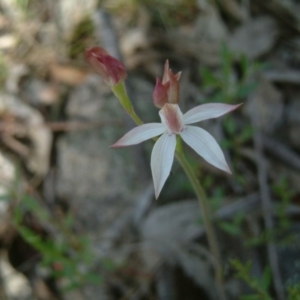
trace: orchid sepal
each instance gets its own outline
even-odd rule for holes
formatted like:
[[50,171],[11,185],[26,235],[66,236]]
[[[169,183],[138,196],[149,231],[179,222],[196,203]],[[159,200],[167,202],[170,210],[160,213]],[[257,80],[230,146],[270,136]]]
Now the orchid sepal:
[[157,199],[170,173],[173,163],[176,146],[176,136],[173,134],[164,133],[157,141],[154,146],[151,155],[151,168],[154,185],[155,197]]
[[115,148],[124,147],[134,145],[155,137],[162,134],[165,130],[164,126],[160,123],[150,123],[146,124],[143,124],[134,128],[127,133],[120,139],[117,142],[110,146],[110,147]]
[[195,107],[190,110],[183,115],[185,116],[183,116],[185,124],[191,124],[210,119],[219,117],[236,109],[242,104],[233,105],[221,103],[206,103],[208,104],[203,104]]

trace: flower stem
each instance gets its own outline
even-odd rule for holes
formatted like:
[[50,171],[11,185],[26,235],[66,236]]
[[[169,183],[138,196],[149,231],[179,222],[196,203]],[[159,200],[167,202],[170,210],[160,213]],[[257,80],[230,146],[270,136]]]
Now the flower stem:
[[131,117],[136,124],[139,125],[143,124],[143,123],[140,118],[139,118],[135,112],[130,99],[128,96],[125,86],[124,82],[123,81],[119,83],[113,86],[112,85],[112,90],[116,96],[119,100],[121,104],[126,111]]
[[181,165],[189,179],[192,185],[197,196],[202,213],[204,223],[206,229],[209,247],[212,252],[214,258],[214,262],[215,276],[218,292],[219,299],[224,300],[226,299],[223,280],[223,272],[221,256],[219,246],[217,239],[215,230],[212,221],[209,205],[208,199],[205,192],[198,179],[193,169],[186,158],[182,146],[181,139],[179,136],[177,139],[176,156],[177,160]]

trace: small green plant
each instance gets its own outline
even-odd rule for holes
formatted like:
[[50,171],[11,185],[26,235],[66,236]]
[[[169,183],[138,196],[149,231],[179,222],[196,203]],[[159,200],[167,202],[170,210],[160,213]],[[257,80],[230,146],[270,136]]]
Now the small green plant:
[[80,23],[76,26],[70,40],[69,45],[68,56],[72,59],[78,59],[84,50],[88,45],[95,33],[95,29],[92,21],[90,17],[86,16],[86,17],[82,19]]
[[230,118],[226,118],[224,121],[224,130],[227,138],[222,141],[221,144],[224,148],[231,149],[238,148],[252,139],[253,135],[253,129],[251,125],[245,125],[241,128],[238,123],[234,119]]
[[[85,236],[79,234],[74,231],[75,220],[72,213],[61,215],[55,215],[43,205],[37,198],[25,190],[21,172],[18,166],[14,180],[9,187],[7,194],[1,195],[2,201],[13,201],[14,207],[12,218],[12,222],[17,232],[32,248],[36,249],[39,254],[40,260],[39,265],[56,279],[60,279],[62,292],[71,290],[79,287],[87,283],[101,283],[101,277],[91,270],[96,258],[92,251],[89,239]],[[106,262],[104,262],[102,266],[106,269]]]
[[238,63],[240,70],[240,76],[238,77],[234,69],[234,54],[230,52],[227,46],[223,45],[221,48],[221,66],[220,71],[216,73],[207,68],[202,67],[200,71],[202,76],[203,83],[203,87],[209,90],[212,95],[209,101],[214,102],[236,103],[238,100],[247,96],[256,89],[258,83],[251,81],[252,75],[263,67],[261,64],[252,62],[244,55],[242,55]]
[[[53,218],[47,210],[42,207],[34,197],[24,194],[20,203],[14,212],[13,221],[18,232],[28,244],[29,244],[41,254],[41,266],[44,268],[57,279],[64,279],[63,291],[67,291],[79,287],[87,282],[100,284],[101,280],[100,276],[90,271],[90,268],[95,258],[92,252],[88,238],[75,234],[73,231],[74,220],[71,214],[68,215],[60,220],[53,222]],[[25,214],[30,214],[37,222],[51,225],[56,233],[51,236],[44,236],[36,232],[31,228],[23,223],[23,219]]]
[[218,226],[224,231],[228,233],[233,236],[242,236],[243,233],[242,226],[241,226],[245,218],[245,216],[243,212],[238,212],[231,221],[220,221],[218,222]]
[[[236,276],[241,279],[246,283],[253,289],[254,293],[250,295],[245,295],[240,298],[242,300],[272,300],[273,298],[269,293],[271,282],[272,277],[271,274],[270,267],[265,267],[264,271],[261,278],[256,278],[250,274],[252,265],[251,266],[251,262],[243,263],[237,259],[235,259],[230,262],[233,267],[237,271]],[[296,283],[287,284],[287,300],[300,300],[300,286],[299,282],[294,282]]]
[[291,202],[294,195],[295,195],[295,191],[291,188],[287,178],[282,178],[279,183],[275,184],[273,184],[272,189],[273,193],[277,196],[280,201],[278,206],[276,210],[278,218],[279,223],[279,227],[283,230],[287,230],[291,225],[291,221],[288,217],[286,213],[286,211]]
[[287,290],[288,290],[288,300],[300,300],[300,283],[295,283],[297,284],[290,285]]
[[293,232],[289,232],[289,228],[291,227],[291,221],[286,212],[288,207],[290,204],[295,193],[293,189],[291,188],[287,179],[283,177],[279,182],[272,185],[272,191],[276,197],[280,200],[278,204],[275,205],[275,210],[278,222],[276,226],[270,230],[266,230],[262,231],[260,235],[247,239],[244,245],[251,246],[257,246],[269,243],[271,241],[276,241],[276,243],[281,245],[295,243],[297,242],[297,238]]
[[239,299],[244,300],[273,300],[269,293],[269,289],[271,284],[271,272],[269,267],[265,268],[261,278],[252,277],[250,273],[252,266],[251,262],[243,263],[237,259],[233,259],[235,260],[231,260],[231,264],[237,272],[236,276],[241,279],[245,282],[253,289],[254,293],[250,295],[244,295]]

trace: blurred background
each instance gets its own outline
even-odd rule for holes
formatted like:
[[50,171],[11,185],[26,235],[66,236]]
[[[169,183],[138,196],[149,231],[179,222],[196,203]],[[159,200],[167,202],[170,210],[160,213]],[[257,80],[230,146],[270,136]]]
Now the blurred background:
[[180,166],[175,162],[170,176],[159,198],[155,201],[149,164],[153,141],[132,147],[117,149],[108,148],[134,125],[109,89],[85,61],[84,49],[100,45],[123,62],[128,72],[127,89],[139,116],[146,122],[159,122],[158,110],[151,101],[156,77],[162,77],[164,64],[167,58],[174,73],[182,71],[180,82],[180,106],[183,112],[206,102],[243,103],[241,107],[225,117],[201,123],[220,143],[233,174],[229,176],[209,165],[186,146],[186,153],[209,197],[222,254],[227,299],[300,299],[299,205],[300,194],[300,3],[295,0],[102,0],[0,0],[0,300],[80,300],[85,299],[176,300],[217,299],[213,268],[213,259],[208,247],[200,209],[191,185]]

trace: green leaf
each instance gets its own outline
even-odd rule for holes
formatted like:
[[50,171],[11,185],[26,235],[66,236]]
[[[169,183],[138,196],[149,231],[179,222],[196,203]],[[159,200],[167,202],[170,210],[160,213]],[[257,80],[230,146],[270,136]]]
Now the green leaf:
[[226,130],[229,134],[233,135],[237,132],[238,128],[236,121],[232,118],[226,118],[225,123],[224,121],[224,125],[226,129]]
[[221,53],[222,69],[223,79],[223,83],[228,83],[232,69],[233,55],[229,50],[227,45],[225,44],[223,44],[221,48]]
[[91,274],[86,274],[85,277],[86,281],[87,281],[93,284],[97,284],[97,285],[101,283],[103,283],[103,279],[99,274],[93,273],[89,273]]
[[203,67],[200,71],[201,73],[202,78],[204,82],[204,86],[207,87],[218,87],[220,86],[220,82],[218,78],[208,69]]
[[261,300],[262,298],[258,295],[252,294],[254,295],[246,295],[241,297],[241,300]]
[[241,86],[237,89],[236,96],[238,98],[244,98],[246,97],[257,89],[258,85],[258,84],[256,81],[255,83],[251,83],[245,84]]
[[240,235],[242,233],[240,227],[237,226],[237,225],[230,222],[220,222],[218,223],[221,229],[230,234],[236,236]]
[[246,126],[242,132],[239,136],[239,141],[243,143],[248,141],[248,140],[252,139],[254,130],[253,129],[251,126]]
[[240,61],[241,65],[242,73],[243,80],[244,79],[247,77],[250,67],[250,63],[249,60],[246,56],[245,54],[242,54]]
[[262,279],[261,284],[263,289],[266,290],[270,287],[272,277],[271,276],[271,271],[270,267],[265,267],[265,268]]

